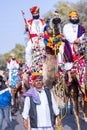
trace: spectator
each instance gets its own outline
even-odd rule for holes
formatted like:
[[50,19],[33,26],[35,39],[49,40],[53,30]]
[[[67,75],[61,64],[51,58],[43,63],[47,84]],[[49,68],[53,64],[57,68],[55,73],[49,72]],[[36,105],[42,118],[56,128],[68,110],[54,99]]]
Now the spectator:
[[[24,103],[24,107],[22,115],[23,117],[23,121],[25,128],[28,128],[28,118],[30,118],[30,122],[29,127],[33,130],[34,128],[37,129],[44,130],[42,129],[49,130],[53,130],[55,125],[55,121],[57,124],[60,118],[59,117],[59,110],[53,95],[51,91],[47,88],[44,88],[42,84],[43,78],[42,74],[39,72],[34,72],[36,73],[32,74],[32,79],[34,83],[34,87],[30,88],[24,95],[25,99]],[[58,120],[55,120],[55,118],[58,119]]]
[[8,128],[8,130],[12,130],[11,122],[10,117],[10,111],[11,97],[11,93],[10,89],[6,86],[5,81],[4,81],[2,76],[0,74],[0,130],[2,130],[2,126],[4,117],[4,115],[7,122]]

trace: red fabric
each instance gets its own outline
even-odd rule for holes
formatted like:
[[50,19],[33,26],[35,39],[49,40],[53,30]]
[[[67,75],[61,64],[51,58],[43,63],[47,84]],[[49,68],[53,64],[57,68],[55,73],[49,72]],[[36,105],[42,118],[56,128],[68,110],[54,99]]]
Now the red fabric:
[[[34,19],[30,19],[29,21],[28,19],[28,24],[32,25],[32,23]],[[44,19],[40,19],[42,18],[39,19],[41,22],[43,26],[45,23]]]
[[31,13],[38,12],[39,11],[39,7],[37,6],[35,6],[31,8],[30,11]]
[[32,25],[33,19],[29,19],[31,20],[28,20],[28,22],[31,26]]
[[43,76],[38,76],[34,75],[33,77],[32,75],[32,80],[41,79],[43,79]]
[[6,61],[9,63],[12,61],[10,60]]
[[17,65],[19,63],[17,59],[16,61]]
[[[6,62],[10,64],[11,60],[9,60]],[[19,63],[17,59],[16,61],[17,65]]]
[[83,58],[83,55],[81,55],[79,56],[74,54],[73,57],[74,62],[79,61],[77,60]]
[[39,35],[35,34],[30,34],[30,38],[37,37]]

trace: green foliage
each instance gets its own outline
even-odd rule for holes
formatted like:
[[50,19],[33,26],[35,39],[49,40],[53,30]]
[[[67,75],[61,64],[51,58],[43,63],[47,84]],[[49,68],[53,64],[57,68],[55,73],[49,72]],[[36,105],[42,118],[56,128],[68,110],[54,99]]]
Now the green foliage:
[[[82,0],[76,3],[64,2],[59,1],[61,2],[59,2],[55,5],[54,6],[55,10],[53,11],[58,10],[59,12],[59,14],[62,21],[62,26],[68,22],[68,13],[72,10],[77,10],[79,14],[80,23],[85,27],[85,28],[87,32],[87,21],[86,23],[87,19],[87,1],[86,0]],[[47,12],[48,13],[44,15],[44,19],[45,18],[48,19],[46,18],[51,18],[52,13],[52,9],[51,11]]]
[[[73,5],[67,2],[60,2],[62,1],[59,2],[55,5],[54,6],[55,10],[54,11],[57,10],[58,10],[60,17],[65,24],[68,20],[68,17],[67,16],[70,11],[75,9],[75,8],[71,6]],[[48,13],[44,15],[44,18],[51,18],[52,16],[52,11],[53,13],[52,9],[51,11],[47,12]]]
[[20,44],[16,44],[15,48],[11,51],[14,52],[16,54],[16,58],[20,61],[21,59],[23,63],[24,62],[24,58],[25,54],[24,55],[25,49],[25,47]]
[[61,1],[56,5],[55,6],[56,10],[58,10],[61,18],[64,18],[64,15],[66,17],[68,13],[72,10],[74,10],[74,9],[70,3],[66,2],[61,2]]
[[6,60],[4,55],[0,55],[0,70],[5,70],[6,66]]

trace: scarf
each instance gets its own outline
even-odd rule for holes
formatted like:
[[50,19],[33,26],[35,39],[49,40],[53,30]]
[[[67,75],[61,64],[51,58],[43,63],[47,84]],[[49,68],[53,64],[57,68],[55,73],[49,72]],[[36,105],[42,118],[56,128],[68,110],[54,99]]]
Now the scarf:
[[41,103],[39,95],[37,91],[33,86],[32,88],[31,88],[24,94],[23,95],[24,98],[30,96],[28,97],[32,97],[33,100],[36,105],[40,105]]

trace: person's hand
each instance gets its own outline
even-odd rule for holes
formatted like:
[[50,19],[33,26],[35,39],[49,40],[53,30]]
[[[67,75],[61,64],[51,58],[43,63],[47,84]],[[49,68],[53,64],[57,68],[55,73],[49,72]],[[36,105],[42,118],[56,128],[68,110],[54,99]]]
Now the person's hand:
[[26,24],[25,26],[25,30],[28,31],[28,25]]
[[74,43],[78,44],[82,42],[81,41],[78,37],[74,42]]
[[23,124],[26,129],[28,129],[28,120],[24,119],[23,120]]
[[41,33],[40,32],[39,37],[43,37],[43,33]]
[[60,116],[57,116],[56,118],[55,127],[58,128],[58,126],[61,126],[61,120]]

